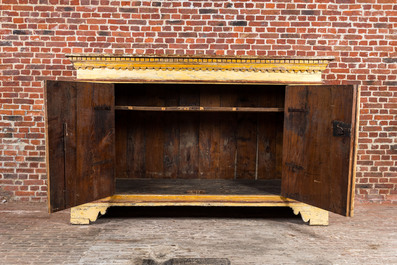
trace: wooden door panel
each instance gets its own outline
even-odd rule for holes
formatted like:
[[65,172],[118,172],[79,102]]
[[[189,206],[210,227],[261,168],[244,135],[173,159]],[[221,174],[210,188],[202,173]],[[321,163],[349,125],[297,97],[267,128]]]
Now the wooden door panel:
[[354,166],[355,152],[354,148],[357,89],[352,86],[287,86],[286,91],[284,125],[283,148],[282,196],[290,198],[330,211],[347,216],[351,215],[354,182],[353,170]]
[[47,167],[49,186],[49,212],[54,212],[112,195],[114,190],[114,140],[114,90],[112,84],[89,83],[79,82],[47,81],[46,88],[47,142]]

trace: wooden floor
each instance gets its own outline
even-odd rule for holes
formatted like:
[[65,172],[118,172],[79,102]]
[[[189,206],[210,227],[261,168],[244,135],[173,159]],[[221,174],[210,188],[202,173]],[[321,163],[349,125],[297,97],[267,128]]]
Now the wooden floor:
[[225,195],[279,195],[280,193],[281,180],[277,179],[267,180],[247,180],[207,179],[116,179],[116,194],[162,194],[175,195],[179,194],[183,195],[190,194]]

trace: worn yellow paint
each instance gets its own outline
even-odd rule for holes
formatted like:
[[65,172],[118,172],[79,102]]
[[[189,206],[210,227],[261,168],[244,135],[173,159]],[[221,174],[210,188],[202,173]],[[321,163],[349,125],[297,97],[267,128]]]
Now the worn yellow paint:
[[229,71],[225,72],[197,71],[186,72],[182,71],[161,71],[152,69],[144,70],[139,69],[135,70],[98,69],[97,69],[77,69],[77,78],[91,80],[97,79],[102,80],[118,80],[122,81],[135,80],[146,80],[157,81],[161,80],[161,82],[174,81],[201,80],[200,82],[206,81],[227,82],[248,82],[253,83],[255,82],[266,83],[310,84],[315,83],[321,83],[321,72],[313,73],[309,73],[305,72],[301,73],[279,72],[281,73],[273,72],[269,73],[255,72],[233,72]]
[[86,204],[85,204],[74,207],[71,208],[71,216],[70,220],[71,224],[90,224],[90,222],[95,222],[99,216],[100,215],[104,215],[106,212],[109,205],[105,204],[97,203],[88,203]]
[[217,57],[213,58],[205,57],[144,57],[125,55],[86,55],[67,55],[77,70],[77,78],[84,80],[115,80],[123,82],[143,81],[148,82],[224,82],[258,83],[305,84],[321,83],[321,74],[326,68],[328,64],[333,58],[328,57],[320,58],[304,57],[290,58],[286,57],[278,58],[235,58]]
[[300,213],[302,218],[304,222],[309,222],[310,225],[318,225],[325,226],[329,224],[328,218],[329,220],[329,215],[328,211],[312,206],[301,203],[302,204],[290,205],[290,206],[293,210],[296,215]]
[[186,195],[149,195],[142,194],[138,195],[114,195],[97,201],[72,208],[71,215],[71,224],[88,224],[96,220],[100,214],[105,214],[107,208],[113,206],[232,206],[269,207],[291,207],[295,214],[301,214],[302,218],[305,222],[309,221],[310,225],[328,225],[328,212],[315,207],[304,204],[294,200],[275,195]]

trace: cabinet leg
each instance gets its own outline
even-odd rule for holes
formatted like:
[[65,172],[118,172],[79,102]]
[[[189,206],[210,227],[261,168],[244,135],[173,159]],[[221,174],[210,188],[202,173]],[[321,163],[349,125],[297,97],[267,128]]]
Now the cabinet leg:
[[329,224],[329,215],[328,211],[312,206],[308,205],[307,205],[293,205],[295,206],[290,206],[293,210],[294,214],[297,215],[300,213],[302,218],[304,222],[308,222],[309,220],[309,225],[320,225],[325,226]]
[[110,207],[108,205],[104,205],[92,204],[88,203],[88,204],[81,205],[71,208],[71,212],[70,223],[73,224],[90,224],[90,222],[95,222],[101,213],[103,216],[106,212],[108,207]]

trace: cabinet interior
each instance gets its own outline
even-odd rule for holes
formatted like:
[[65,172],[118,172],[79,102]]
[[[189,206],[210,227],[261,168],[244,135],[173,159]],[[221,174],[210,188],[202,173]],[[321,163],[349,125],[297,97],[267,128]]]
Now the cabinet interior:
[[115,84],[116,193],[123,194],[279,194],[281,181],[284,106],[285,86],[198,84],[146,84]]

